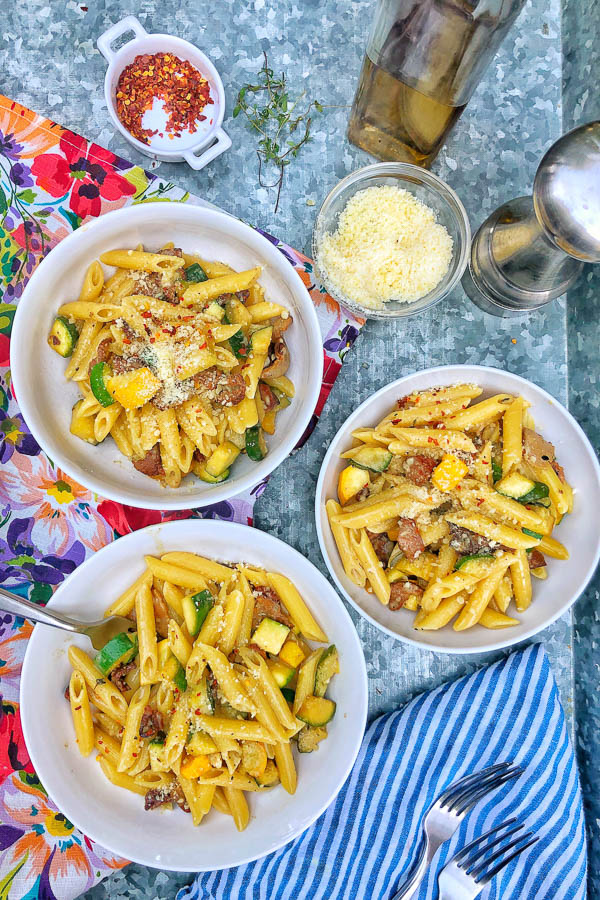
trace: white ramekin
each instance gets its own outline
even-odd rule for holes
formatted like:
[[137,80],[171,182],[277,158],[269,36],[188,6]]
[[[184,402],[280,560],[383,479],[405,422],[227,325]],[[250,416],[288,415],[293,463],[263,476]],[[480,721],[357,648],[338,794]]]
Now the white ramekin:
[[[109,114],[115,126],[125,139],[144,154],[158,160],[172,162],[185,161],[195,170],[201,169],[231,146],[231,140],[221,127],[225,110],[225,99],[222,81],[215,67],[205,54],[189,42],[167,34],[149,34],[134,16],[127,16],[104,32],[97,40],[97,47],[109,63],[105,78],[105,96]],[[211,97],[215,103],[207,108],[208,116],[206,122],[199,123],[195,133],[184,131],[180,137],[162,138],[155,134],[147,145],[135,138],[124,126],[118,116],[116,108],[116,87],[122,70],[141,54],[154,54],[159,52],[172,53],[194,65],[209,82]],[[112,46],[119,38],[130,32],[135,36],[114,52]]]

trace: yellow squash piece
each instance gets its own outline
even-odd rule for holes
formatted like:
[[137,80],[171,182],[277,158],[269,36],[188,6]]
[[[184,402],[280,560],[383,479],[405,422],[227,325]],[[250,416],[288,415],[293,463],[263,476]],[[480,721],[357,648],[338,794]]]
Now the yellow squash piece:
[[246,772],[253,777],[257,778],[263,775],[266,769],[268,760],[266,750],[263,743],[249,741],[245,741],[242,745],[242,763]]
[[451,491],[456,487],[468,472],[468,466],[459,458],[451,454],[444,454],[441,461],[433,471],[431,478],[433,485],[441,491]]
[[107,380],[107,387],[111,395],[126,409],[135,409],[141,407],[153,398],[161,386],[161,382],[148,367],[143,367],[133,371],[111,376]]
[[208,756],[204,755],[197,755],[199,756],[188,757],[181,766],[181,773],[185,778],[192,779],[201,777],[207,775],[212,769]]
[[368,471],[355,466],[349,465],[340,473],[338,481],[338,495],[340,504],[344,505],[361,490],[370,483],[370,475]]
[[305,654],[296,642],[292,640],[287,640],[283,646],[279,653],[279,658],[288,665],[296,669],[305,658]]

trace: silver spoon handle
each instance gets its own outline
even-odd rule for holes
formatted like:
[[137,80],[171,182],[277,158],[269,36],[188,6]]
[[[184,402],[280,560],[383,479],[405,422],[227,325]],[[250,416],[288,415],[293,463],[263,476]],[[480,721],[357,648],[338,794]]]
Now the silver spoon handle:
[[81,628],[80,624],[58,613],[52,612],[45,608],[10,593],[0,587],[0,610],[14,615],[23,617],[35,622],[56,627],[71,632],[80,632]]

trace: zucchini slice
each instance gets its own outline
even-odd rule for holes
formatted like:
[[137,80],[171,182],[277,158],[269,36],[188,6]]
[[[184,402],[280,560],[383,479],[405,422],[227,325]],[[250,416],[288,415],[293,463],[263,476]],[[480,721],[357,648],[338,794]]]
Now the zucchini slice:
[[134,637],[122,632],[108,641],[95,657],[95,662],[97,666],[104,675],[108,675],[113,669],[122,664],[126,664],[134,659],[138,651],[137,635]]
[[528,504],[532,503],[537,504],[543,503],[549,496],[549,489],[547,485],[536,481],[533,488],[526,494],[517,498],[519,503]]
[[193,756],[208,755],[219,751],[213,739],[210,735],[203,731],[197,731],[192,734],[189,739],[186,748],[186,754]]
[[293,704],[295,696],[295,691],[291,688],[287,687],[283,687],[280,689],[282,694],[288,703]]
[[266,356],[268,353],[271,341],[273,329],[271,325],[266,327],[263,327],[252,333],[250,341],[252,351],[255,355]]
[[380,473],[387,469],[392,459],[392,453],[383,447],[362,446],[357,448],[350,458],[353,466],[375,472]]
[[106,380],[111,374],[110,368],[103,362],[99,362],[92,367],[90,375],[90,386],[95,397],[103,407],[107,407],[116,402],[107,387]]
[[262,429],[259,424],[250,428],[246,429],[245,436],[245,444],[246,452],[249,458],[254,461],[262,461],[268,452]]
[[198,263],[193,263],[184,270],[185,280],[189,282],[197,283],[207,281],[208,277],[206,273]]
[[192,470],[196,476],[206,483],[216,484],[225,481],[229,476],[230,472],[229,468],[225,469],[220,475],[216,476],[210,475],[206,470],[206,466],[194,461]]
[[318,727],[325,726],[335,716],[336,706],[335,702],[329,699],[311,695],[306,698],[296,714],[298,719],[313,727]]
[[340,670],[339,663],[339,654],[334,644],[324,650],[323,651],[316,668],[314,688],[314,695],[317,697],[324,697],[329,683],[334,674],[338,674]]
[[48,345],[57,353],[64,358],[70,357],[72,354],[79,337],[79,333],[75,325],[71,323],[63,316],[58,316],[55,320],[49,334],[47,341]]
[[295,669],[278,660],[270,660],[267,664],[275,681],[280,688],[286,687],[293,679],[296,673]]
[[241,451],[234,444],[229,441],[225,441],[216,448],[208,459],[205,465],[205,469],[208,475],[215,477],[221,476],[228,470]]
[[455,570],[459,570],[470,561],[484,559],[489,558],[493,558],[494,554],[491,552],[482,552],[463,556],[458,559],[455,565]]
[[502,468],[500,463],[495,460],[492,460],[492,469],[493,481],[495,485],[502,477]]
[[209,316],[218,320],[219,322],[222,321],[225,315],[225,309],[215,301],[211,301],[208,305],[203,311],[203,313]]
[[189,634],[194,637],[198,634],[208,613],[214,604],[214,599],[209,590],[204,590],[194,595],[184,597],[182,601],[182,609],[185,622]]
[[297,740],[297,745],[299,753],[310,753],[317,749],[320,742],[327,737],[327,730],[325,726],[317,727],[311,727],[307,725],[298,733]]
[[281,649],[290,631],[289,627],[273,619],[266,617],[261,622],[252,635],[252,642],[265,651],[265,652],[277,655]]
[[268,760],[264,772],[260,775],[255,777],[256,783],[261,787],[271,787],[279,782],[279,774],[276,765],[272,760]]
[[504,495],[517,500],[526,495],[535,487],[535,482],[517,472],[513,472],[498,482],[496,486],[496,490]]
[[[245,338],[244,333],[240,323],[240,328],[229,339],[229,345],[231,350],[238,360],[247,358],[248,350]],[[222,321],[225,324],[232,324],[226,312]],[[238,324],[234,322],[233,324]]]

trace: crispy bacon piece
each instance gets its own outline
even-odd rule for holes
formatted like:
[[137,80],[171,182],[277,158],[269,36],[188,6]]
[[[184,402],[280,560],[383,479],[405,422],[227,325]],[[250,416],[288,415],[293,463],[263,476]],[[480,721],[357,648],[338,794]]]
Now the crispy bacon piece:
[[424,544],[414,519],[401,517],[398,521],[398,527],[399,531],[397,541],[398,545],[404,554],[409,559],[416,559],[424,549]]
[[566,479],[564,470],[562,466],[555,460],[551,461],[551,466],[559,478],[562,483],[566,483]]
[[502,545],[491,542],[486,538],[467,529],[450,523],[450,544],[456,551],[462,555],[472,555],[477,553],[489,551],[491,552],[498,549],[506,549]]
[[158,442],[146,454],[142,459],[137,460],[133,460],[133,466],[142,473],[150,477],[158,477],[164,475],[164,470],[162,464],[160,453],[160,448]]
[[117,688],[121,692],[125,691],[129,689],[126,679],[127,674],[133,669],[135,668],[135,661],[133,660],[128,663],[119,665],[110,672],[109,679]]
[[284,319],[281,317],[276,317],[270,320],[273,329],[272,336],[272,341],[276,342],[291,325],[293,323],[293,319],[291,315],[288,315],[288,317]]
[[394,611],[402,608],[409,598],[413,596],[421,597],[424,591],[419,585],[409,581],[398,581],[391,585],[391,590],[388,608]]
[[134,355],[130,356],[119,356],[114,353],[111,357],[111,366],[115,374],[121,374],[135,370],[144,367],[144,362],[139,357]]
[[144,710],[141,717],[139,729],[139,736],[142,738],[154,738],[158,736],[160,732],[164,732],[164,722],[162,714],[156,708],[147,705]]
[[555,458],[555,449],[553,445],[544,439],[536,432],[532,429],[525,427],[523,430],[523,450],[525,458],[537,464],[542,465],[549,462],[552,463]]
[[258,386],[261,400],[266,410],[269,411],[275,408],[278,404],[278,398],[270,387],[270,386],[263,382],[259,382]]
[[248,649],[252,650],[256,652],[264,658],[262,659],[267,659],[267,654],[265,650],[254,643],[250,643],[247,645]]
[[412,401],[411,401],[409,396],[405,396],[397,399],[397,409],[404,409],[408,408],[413,405]]
[[161,249],[160,254],[163,255],[172,256],[182,258],[183,256],[183,252],[181,248],[174,247],[172,248]]
[[182,801],[183,795],[180,787],[177,782],[173,782],[172,784],[149,790],[145,796],[145,803],[144,807],[146,811],[152,810],[166,803],[177,802],[179,806]]
[[528,561],[530,569],[540,568],[546,566],[547,564],[546,560],[543,554],[538,549],[534,549],[528,554]]
[[428,483],[432,473],[438,464],[437,460],[425,455],[418,454],[418,455],[408,457],[405,461],[404,466],[404,473],[407,479],[417,485],[421,486]]
[[367,534],[377,557],[382,562],[387,563],[393,549],[394,545],[385,532],[380,534],[372,532],[367,529]]
[[264,586],[258,586],[254,588],[255,598],[255,604],[253,613],[252,630],[255,630],[263,619],[268,617],[292,628],[294,623],[283,609],[279,596],[272,588]]
[[100,362],[107,362],[111,354],[109,349],[112,342],[112,338],[105,338],[98,346],[96,355],[90,362],[88,372],[90,373],[95,365]]

